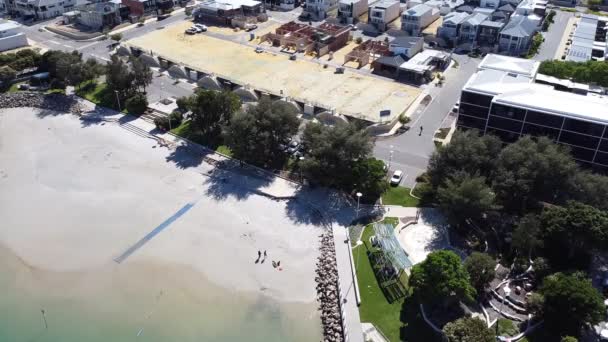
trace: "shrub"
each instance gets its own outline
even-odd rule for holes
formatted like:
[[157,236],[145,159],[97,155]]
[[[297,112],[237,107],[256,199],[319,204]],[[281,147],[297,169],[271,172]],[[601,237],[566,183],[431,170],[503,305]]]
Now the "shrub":
[[411,118],[410,117],[405,115],[406,114],[401,114],[399,117],[399,122],[404,125],[408,124],[411,120]]
[[170,114],[169,118],[171,125],[172,128],[179,126],[182,123],[183,119],[183,115],[182,113],[178,111],[175,111]]
[[168,117],[162,116],[164,117],[156,117],[154,120],[155,127],[162,130],[169,130],[170,125],[169,122],[170,122]]
[[139,115],[143,114],[147,108],[148,104],[148,102],[146,98],[143,94],[137,94],[127,99],[127,100],[125,104],[127,110],[130,114]]
[[357,37],[355,40],[355,41],[357,44],[361,44],[363,41],[362,37]]
[[122,38],[122,34],[118,33],[114,34],[113,34],[109,37],[113,40],[117,42],[121,40]]

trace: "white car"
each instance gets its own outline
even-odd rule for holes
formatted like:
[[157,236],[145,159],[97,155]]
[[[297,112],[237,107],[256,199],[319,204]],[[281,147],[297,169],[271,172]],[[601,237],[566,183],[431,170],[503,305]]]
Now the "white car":
[[194,24],[194,28],[195,27],[201,30],[200,32],[205,32],[209,29],[208,28],[206,25],[200,24]]
[[393,185],[397,185],[401,182],[403,175],[403,171],[399,170],[395,170],[397,171],[394,171],[392,178],[391,176],[390,184]]

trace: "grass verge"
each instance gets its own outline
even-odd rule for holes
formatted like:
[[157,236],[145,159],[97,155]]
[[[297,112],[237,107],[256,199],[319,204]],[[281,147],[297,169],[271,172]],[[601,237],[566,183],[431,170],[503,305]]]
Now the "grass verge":
[[[353,257],[356,264],[357,281],[359,286],[361,297],[361,304],[359,308],[360,316],[362,322],[370,322],[386,336],[391,341],[400,341],[400,330],[403,325],[400,318],[402,306],[404,302],[403,298],[392,303],[388,302],[377,281],[369,259],[366,252],[373,249],[369,240],[372,235],[374,235],[373,224],[369,224],[364,229],[361,239],[365,244],[353,248]],[[397,222],[397,218],[388,218],[383,221],[389,223]]]
[[410,188],[398,187],[394,187],[390,186],[386,192],[382,196],[382,203],[385,205],[397,205],[407,207],[415,207],[419,205],[419,200],[415,198],[410,195]]

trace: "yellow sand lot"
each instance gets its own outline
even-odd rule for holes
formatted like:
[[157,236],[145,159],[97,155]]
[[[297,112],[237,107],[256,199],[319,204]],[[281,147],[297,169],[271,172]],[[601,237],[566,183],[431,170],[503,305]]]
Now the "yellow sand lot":
[[196,70],[228,79],[239,84],[248,85],[256,89],[275,94],[283,94],[296,100],[335,110],[339,113],[376,122],[380,121],[379,111],[391,110],[391,117],[383,117],[383,121],[393,119],[407,109],[422,90],[396,82],[356,73],[347,69],[344,74],[335,74],[335,68],[331,66],[325,69],[320,64],[304,60],[290,61],[285,54],[268,52],[256,53],[254,47],[211,37],[207,34],[185,35],[184,31],[190,24],[176,25],[130,40],[127,44],[141,49]]

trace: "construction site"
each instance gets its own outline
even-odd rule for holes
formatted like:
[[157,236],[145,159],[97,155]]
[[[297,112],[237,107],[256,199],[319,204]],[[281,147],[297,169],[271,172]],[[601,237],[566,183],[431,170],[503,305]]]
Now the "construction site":
[[[264,94],[296,104],[303,113],[312,114],[329,113],[363,120],[371,124],[396,122],[397,117],[404,113],[420,94],[421,89],[372,75],[368,71],[343,67],[342,58],[332,60],[331,56],[348,56],[346,60],[357,61],[361,65],[366,65],[385,53],[385,45],[377,42],[355,45],[349,41],[349,28],[326,23],[314,28],[304,24],[289,22],[261,35],[257,45],[237,38],[229,39],[220,35],[185,35],[184,30],[190,23],[176,25],[127,41],[122,50],[140,56],[152,66],[158,66],[163,69],[177,70],[178,76],[197,82],[199,86],[216,90],[227,89],[249,94],[252,101]],[[295,52],[307,52],[308,56],[296,55]],[[318,57],[330,55],[329,61]],[[356,52],[347,51],[355,46]]]

